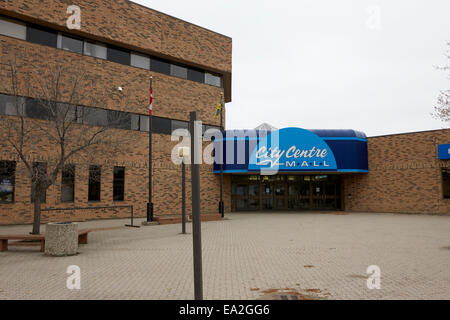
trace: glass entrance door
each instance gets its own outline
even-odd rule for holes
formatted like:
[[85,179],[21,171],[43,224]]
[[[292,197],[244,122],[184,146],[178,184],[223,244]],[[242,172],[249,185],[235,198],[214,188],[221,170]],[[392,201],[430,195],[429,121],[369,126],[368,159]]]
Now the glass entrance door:
[[339,210],[341,205],[340,180],[340,175],[302,175],[248,176],[232,176],[232,211],[265,210]]

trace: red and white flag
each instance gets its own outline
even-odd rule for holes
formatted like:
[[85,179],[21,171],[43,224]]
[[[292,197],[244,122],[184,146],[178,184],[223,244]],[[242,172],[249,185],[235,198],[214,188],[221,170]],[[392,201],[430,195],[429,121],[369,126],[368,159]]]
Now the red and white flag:
[[152,106],[153,98],[152,94],[153,94],[152,84],[150,84],[150,88],[149,101],[149,115],[152,115]]

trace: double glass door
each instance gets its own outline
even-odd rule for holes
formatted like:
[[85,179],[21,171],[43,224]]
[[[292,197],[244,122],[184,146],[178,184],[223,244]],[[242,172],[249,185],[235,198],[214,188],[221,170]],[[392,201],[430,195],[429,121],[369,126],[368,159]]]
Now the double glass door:
[[232,176],[232,207],[233,211],[259,210],[337,210],[341,208],[340,187],[340,175],[300,175],[296,176],[280,175],[274,176]]

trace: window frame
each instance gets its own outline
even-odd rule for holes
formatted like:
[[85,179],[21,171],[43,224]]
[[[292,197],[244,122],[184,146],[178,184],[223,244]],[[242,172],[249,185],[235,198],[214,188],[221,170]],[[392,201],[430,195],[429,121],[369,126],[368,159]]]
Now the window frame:
[[[58,32],[55,31],[49,28],[43,27],[39,25],[31,24],[27,24],[27,26],[26,41],[37,44],[51,47],[56,48],[57,48],[58,38]],[[40,37],[45,35],[47,36],[50,35],[54,36],[54,39],[44,40],[46,41],[39,41],[46,38],[44,37],[41,39]],[[32,34],[34,38],[38,33],[42,33],[39,36],[39,40],[37,36],[34,40],[29,39]],[[36,34],[33,30],[37,30]]]
[[[100,202],[101,200],[101,166],[99,165],[91,165],[89,166],[88,187],[88,202]],[[98,183],[98,200],[97,197],[95,199],[91,199],[91,186]],[[97,180],[98,178],[98,181],[95,181],[91,182],[91,172],[97,169],[98,169],[98,176],[93,179]]]
[[[150,56],[143,54],[135,52],[131,52],[130,55],[130,66],[146,70],[150,70],[151,64],[151,60]],[[145,60],[145,66],[139,65],[139,64],[144,62]],[[135,57],[134,65],[133,63],[133,57]],[[136,63],[136,62],[138,62],[140,63]],[[137,61],[136,60],[137,57]]]
[[[90,57],[96,58],[104,60],[107,60],[107,55],[108,53],[107,46],[106,44],[98,43],[100,42],[90,41],[85,39],[83,42],[83,55]],[[95,55],[91,54],[87,54],[88,50],[87,49],[88,44],[89,45],[97,47],[100,47],[104,49],[104,56]]]
[[3,170],[3,166],[8,166],[7,170],[9,170],[12,166],[12,173],[8,173],[10,175],[4,174],[0,171],[0,181],[2,182],[5,180],[13,180],[11,181],[12,187],[12,192],[1,192],[7,194],[11,194],[11,201],[0,200],[0,204],[14,204],[15,202],[15,177],[16,173],[17,163],[16,161],[4,160],[0,160],[0,169]]
[[[442,198],[446,200],[450,200],[450,173],[450,168],[441,168],[441,176],[442,194]],[[444,191],[449,190],[449,192],[447,195]],[[448,183],[449,185],[448,187],[446,187],[446,183]],[[448,175],[448,177],[445,177],[445,175]]]
[[0,15],[0,24],[2,21],[7,23],[6,24],[6,25],[10,24],[11,27],[18,26],[22,27],[20,29],[21,29],[19,33],[22,33],[19,37],[17,32],[16,32],[18,29],[14,29],[15,32],[6,34],[7,33],[0,33],[1,35],[9,37],[26,41],[27,37],[27,27],[26,23],[5,17]]
[[[83,55],[84,53],[84,43],[83,39],[78,38],[74,36],[63,33],[58,33],[57,38],[57,48],[62,50],[66,51]],[[79,42],[81,44],[80,51],[77,51],[69,49],[63,48],[63,42],[64,38],[65,38]]]
[[[130,66],[131,64],[131,52],[125,49],[119,47],[108,45],[107,48],[107,59],[108,61],[118,63],[124,65]],[[121,58],[120,55],[124,55]],[[119,58],[113,58],[114,56]],[[124,58],[122,62],[121,59]]]
[[[75,183],[76,179],[75,178],[76,168],[74,164],[66,164],[61,171],[61,199],[60,199],[62,203],[71,203],[75,202]],[[72,199],[70,200],[63,200],[63,187],[65,184],[65,177],[64,173],[66,169],[66,167],[72,167],[69,169],[72,173]]]
[[[125,200],[125,186],[126,168],[123,166],[114,166],[113,171],[113,202],[124,202]],[[120,169],[123,173],[123,178],[116,178],[116,169]],[[121,198],[120,196],[118,200],[116,197],[116,190],[121,187]],[[122,186],[117,186],[116,183],[122,183]]]

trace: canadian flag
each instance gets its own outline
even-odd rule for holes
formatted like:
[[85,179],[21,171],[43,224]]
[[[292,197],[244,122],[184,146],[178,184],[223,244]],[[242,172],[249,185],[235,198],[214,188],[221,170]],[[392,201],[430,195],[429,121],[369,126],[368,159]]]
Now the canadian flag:
[[152,104],[153,98],[152,94],[153,94],[152,84],[150,84],[150,88],[149,101],[149,115],[152,115]]

